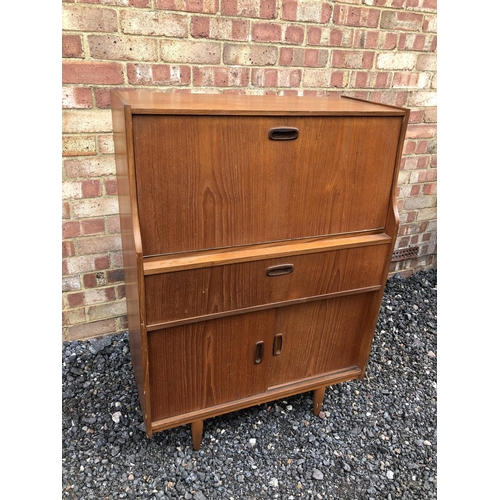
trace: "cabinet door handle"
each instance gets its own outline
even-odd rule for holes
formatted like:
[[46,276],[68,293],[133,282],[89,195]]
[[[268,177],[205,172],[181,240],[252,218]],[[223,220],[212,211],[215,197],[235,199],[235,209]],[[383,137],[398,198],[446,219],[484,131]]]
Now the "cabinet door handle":
[[260,341],[256,343],[254,355],[254,360],[255,364],[259,364],[262,362],[264,347],[264,341]]
[[273,348],[273,355],[276,356],[280,355],[282,350],[283,340],[283,336],[280,332],[279,334],[275,335],[274,339]]
[[268,136],[270,140],[294,140],[298,138],[299,130],[294,127],[276,127],[268,130]]
[[294,265],[292,264],[282,264],[280,265],[272,266],[267,269],[266,272],[267,276],[273,277],[274,276],[279,276],[288,274],[292,273],[294,269]]

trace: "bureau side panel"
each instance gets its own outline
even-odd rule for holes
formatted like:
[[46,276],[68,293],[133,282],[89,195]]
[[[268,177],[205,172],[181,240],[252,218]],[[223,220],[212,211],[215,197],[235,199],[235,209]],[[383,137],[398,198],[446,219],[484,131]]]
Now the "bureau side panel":
[[380,312],[380,309],[384,294],[393,252],[398,234],[399,224],[399,217],[397,205],[397,198],[396,194],[400,167],[402,153],[410,115],[410,110],[405,110],[405,114],[400,120],[400,126],[398,134],[398,145],[393,167],[393,178],[391,188],[391,196],[387,211],[387,218],[384,233],[391,237],[391,243],[386,248],[386,252],[384,260],[383,281],[381,290],[373,294],[371,301],[367,309],[368,311],[366,331],[361,345],[357,364],[361,369],[360,379],[364,378],[366,371],[373,339],[375,332]]
[[141,320],[144,316],[141,306],[141,298],[144,294],[142,266],[142,251],[135,199],[135,180],[133,174],[133,154],[131,150],[130,131],[131,124],[130,109],[111,91],[111,99],[115,156],[122,246],[127,313],[130,349],[133,367],[141,406],[146,424],[146,429],[150,427],[148,405],[148,400],[146,396],[147,378],[147,351],[144,346],[145,323]]
[[[138,207],[143,239],[144,256],[209,249],[364,231],[382,230],[386,221],[401,117],[275,117],[134,115],[134,144],[138,184]],[[272,140],[267,136],[270,129],[283,126],[296,128],[300,131],[296,140]]]

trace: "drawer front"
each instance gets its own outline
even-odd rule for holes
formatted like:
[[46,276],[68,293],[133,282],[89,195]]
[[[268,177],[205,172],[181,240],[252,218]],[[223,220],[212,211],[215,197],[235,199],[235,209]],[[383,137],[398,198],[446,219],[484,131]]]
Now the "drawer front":
[[383,272],[389,245],[377,245],[365,247],[294,256],[226,265],[153,275],[145,277],[146,309],[146,319],[148,325],[233,310],[269,304],[378,285],[383,282]]
[[[139,215],[144,256],[220,248],[379,229],[385,225],[396,161],[402,117],[275,117],[138,115],[133,117],[134,149]],[[276,133],[277,140],[269,137],[269,130],[284,127],[297,128],[298,136]]]

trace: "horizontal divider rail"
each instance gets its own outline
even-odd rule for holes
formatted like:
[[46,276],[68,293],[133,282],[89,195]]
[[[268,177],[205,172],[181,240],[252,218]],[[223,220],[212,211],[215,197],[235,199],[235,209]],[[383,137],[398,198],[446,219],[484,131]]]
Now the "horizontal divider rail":
[[151,275],[199,268],[216,266],[295,255],[313,253],[350,248],[384,244],[391,244],[392,238],[384,233],[356,235],[338,237],[316,238],[301,240],[296,240],[279,243],[253,245],[242,247],[230,248],[157,256],[144,256],[143,261],[143,267],[144,275]]
[[146,329],[148,332],[197,322],[210,320],[224,317],[282,307],[286,306],[299,304],[336,297],[379,291],[383,287],[380,285],[366,287],[348,290],[313,296],[296,299],[287,300],[279,302],[269,303],[237,309],[229,310],[216,313],[212,313],[199,316],[185,318],[147,325]]

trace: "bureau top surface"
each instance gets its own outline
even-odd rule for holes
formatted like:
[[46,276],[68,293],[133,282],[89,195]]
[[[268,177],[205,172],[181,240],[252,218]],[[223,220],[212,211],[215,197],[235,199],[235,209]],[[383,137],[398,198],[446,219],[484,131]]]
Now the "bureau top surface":
[[224,115],[228,114],[241,115],[303,115],[334,116],[338,115],[347,116],[365,115],[386,116],[405,116],[406,110],[402,108],[337,96],[325,97],[301,96],[247,95],[225,94],[170,93],[125,90],[113,92],[124,105],[129,106],[133,114],[182,114],[205,115]]

